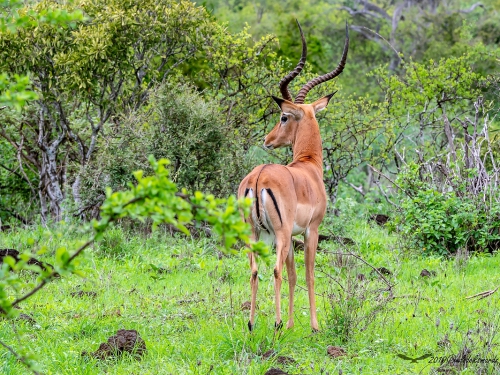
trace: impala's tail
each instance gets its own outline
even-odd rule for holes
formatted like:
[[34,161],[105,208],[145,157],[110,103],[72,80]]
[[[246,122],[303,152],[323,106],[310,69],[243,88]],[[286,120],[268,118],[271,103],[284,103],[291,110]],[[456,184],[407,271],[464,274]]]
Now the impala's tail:
[[[253,202],[251,209],[250,219],[256,230],[256,234],[263,231],[273,235],[276,227],[282,227],[283,221],[282,214],[280,210],[277,197],[273,191],[265,182],[267,175],[269,175],[269,171],[264,171],[268,165],[264,165],[255,171],[254,178],[249,179],[244,190],[244,197],[252,198]],[[279,222],[276,221],[277,218]]]

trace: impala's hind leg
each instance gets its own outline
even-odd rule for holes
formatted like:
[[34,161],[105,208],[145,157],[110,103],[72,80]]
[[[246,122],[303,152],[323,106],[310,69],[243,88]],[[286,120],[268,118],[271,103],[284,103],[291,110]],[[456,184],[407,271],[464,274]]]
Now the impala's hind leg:
[[251,272],[250,284],[251,286],[251,299],[250,318],[248,324],[249,330],[252,331],[254,327],[255,321],[256,299],[257,292],[258,286],[258,271],[256,259],[256,255],[250,252],[248,255],[250,264]]
[[277,258],[276,265],[274,269],[275,302],[276,312],[276,320],[275,325],[276,329],[280,329],[283,324],[281,317],[281,296],[282,274],[284,264],[288,256],[290,250],[291,240],[291,236],[283,236],[283,235],[276,238],[276,246]]
[[311,326],[313,331],[318,331],[318,324],[317,320],[315,299],[314,284],[314,274],[315,258],[317,249],[318,239],[318,229],[311,227],[306,233],[304,237],[305,241],[305,247],[304,245],[305,255],[306,279],[310,308],[310,316]]
[[290,250],[286,259],[287,272],[289,287],[289,309],[288,313],[289,315],[287,324],[287,328],[292,328],[294,325],[294,318],[293,314],[294,306],[294,292],[297,278],[295,265],[294,258],[294,252],[292,247]]

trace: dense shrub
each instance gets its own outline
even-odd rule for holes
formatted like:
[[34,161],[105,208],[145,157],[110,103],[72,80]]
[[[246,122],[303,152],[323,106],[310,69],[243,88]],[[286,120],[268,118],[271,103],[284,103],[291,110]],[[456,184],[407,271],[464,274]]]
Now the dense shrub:
[[208,191],[220,196],[235,193],[237,181],[226,176],[241,168],[237,167],[243,160],[234,157],[234,153],[243,153],[243,145],[235,143],[232,129],[222,120],[216,103],[206,100],[191,86],[184,84],[166,84],[158,89],[148,110],[135,112],[121,122],[121,127],[111,128],[107,138],[101,144],[94,161],[88,165],[83,174],[81,195],[84,211],[93,216],[98,215],[98,208],[104,199],[106,186],[120,191],[133,181],[131,175],[134,170],[140,169],[150,173],[147,155],[154,155],[156,159],[165,158],[171,160],[170,169],[172,178],[182,189]]
[[433,253],[443,255],[456,254],[461,248],[470,251],[496,250],[500,244],[500,204],[496,199],[484,200],[479,196],[467,194],[465,184],[457,185],[455,189],[449,189],[449,191],[440,191],[438,186],[425,181],[425,176],[419,177],[419,166],[412,163],[398,178],[399,186],[405,189],[406,196],[403,200],[399,211],[392,226],[399,229],[411,248],[418,249],[427,254]]
[[231,160],[227,160],[227,150],[230,140],[231,129],[222,121],[216,103],[203,100],[198,93],[188,86],[184,85],[165,85],[157,93],[153,118],[148,132],[150,152],[157,158],[165,158],[170,159],[173,179],[180,186],[193,190],[206,190],[218,193],[229,191],[227,182],[223,180],[223,170],[232,164]]

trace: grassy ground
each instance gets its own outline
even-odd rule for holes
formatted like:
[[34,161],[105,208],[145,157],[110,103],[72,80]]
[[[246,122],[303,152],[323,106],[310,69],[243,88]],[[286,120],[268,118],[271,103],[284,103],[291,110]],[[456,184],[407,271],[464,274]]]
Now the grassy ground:
[[[380,228],[358,221],[349,226],[346,232],[357,244],[347,248],[334,242],[322,243],[323,251],[317,255],[317,301],[320,333],[311,333],[302,253],[296,254],[298,281],[295,305],[295,327],[275,335],[272,265],[266,266],[261,262],[256,331],[250,335],[247,328],[248,311],[242,310],[242,305],[250,296],[248,263],[245,255],[221,256],[212,240],[202,239],[172,238],[160,230],[149,236],[134,235],[113,228],[101,243],[83,255],[78,266],[86,275],[65,277],[55,281],[21,306],[23,313],[30,314],[35,321],[17,320],[14,325],[5,320],[0,320],[0,339],[17,349],[24,347],[38,358],[42,372],[49,374],[263,374],[274,366],[292,374],[420,374],[435,373],[488,374],[500,373],[500,365],[475,364],[448,366],[430,363],[431,357],[417,361],[405,360],[401,356],[414,358],[427,354],[442,358],[467,352],[478,358],[500,358],[499,318],[499,293],[481,300],[464,298],[500,286],[500,256],[481,255],[468,258],[450,259],[410,256],[401,251],[397,240]],[[59,234],[38,228],[34,230],[0,234],[0,248],[10,247],[22,250],[47,246],[48,252],[43,258],[48,261],[58,246],[74,246],[75,240],[86,238],[75,230],[66,228]],[[82,358],[82,351],[94,351],[120,328],[137,330],[147,343],[147,353],[141,362],[129,356],[105,362]],[[23,374],[28,372],[4,349],[0,354],[0,374]],[[391,296],[386,284],[369,266],[353,257],[334,253],[353,251],[374,267],[384,267],[392,273],[384,276],[393,287]],[[329,345],[342,347],[348,355],[333,359],[326,353]],[[288,288],[284,282],[282,293],[285,323]],[[429,277],[419,276],[424,268],[436,274]],[[70,294],[79,291],[95,292],[96,296]],[[267,359],[262,355],[271,349],[277,354]]]

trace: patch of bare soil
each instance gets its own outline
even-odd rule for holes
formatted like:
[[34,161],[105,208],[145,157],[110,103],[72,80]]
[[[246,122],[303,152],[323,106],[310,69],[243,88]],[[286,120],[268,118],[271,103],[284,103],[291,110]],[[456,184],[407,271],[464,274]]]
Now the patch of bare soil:
[[291,365],[296,363],[296,362],[292,357],[286,356],[279,356],[276,358],[276,362],[279,364],[284,365]]
[[348,237],[339,236],[335,236],[334,239],[336,242],[342,245],[348,246],[351,245],[356,245],[356,242],[352,239]]
[[80,290],[69,294],[73,297],[77,297],[81,298],[84,297],[95,298],[97,297],[97,293],[94,291],[84,291]]
[[[333,235],[329,235],[319,234],[318,243],[330,241],[334,241],[344,246],[355,245],[356,243],[353,239],[346,237],[339,236]],[[301,240],[293,237],[292,240],[293,246],[296,251],[304,251],[304,241]],[[318,247],[318,251],[322,251],[323,250],[319,244]]]
[[[388,269],[384,267],[383,267],[376,268],[377,271],[384,275],[392,275],[392,272]],[[375,273],[376,273],[373,269],[371,272],[372,274]]]
[[370,216],[370,220],[375,221],[378,225],[382,226],[386,224],[389,220],[390,219],[388,215],[382,214],[375,214]]
[[329,346],[328,345],[327,350],[328,355],[334,358],[335,358],[348,355],[347,354],[346,351],[342,347],[336,346]]
[[246,301],[241,304],[241,311],[243,311],[250,310],[251,308],[251,301]]
[[267,351],[263,354],[262,355],[262,359],[267,360],[274,356],[276,353],[276,351],[272,349],[271,349]]
[[17,318],[17,320],[25,321],[31,324],[37,324],[36,320],[30,315],[29,314],[21,313],[20,313]]
[[97,351],[90,353],[84,351],[81,356],[89,356],[101,360],[112,358],[116,358],[126,352],[129,353],[139,361],[146,351],[146,345],[144,340],[140,336],[136,330],[129,330],[121,329],[117,331],[116,335],[109,337],[106,343],[101,343]]
[[423,277],[427,277],[436,276],[436,271],[430,271],[426,269],[423,269],[420,274],[420,277],[425,278]]
[[296,238],[292,237],[292,242],[294,250],[298,252],[300,251],[304,251],[304,241],[300,240]]
[[280,369],[276,368],[272,368],[267,371],[266,371],[265,375],[289,375],[289,374]]
[[276,356],[276,351],[272,349],[270,349],[262,355],[262,359],[267,360],[271,359],[275,357],[277,357],[275,359],[276,363],[283,365],[290,365],[296,363],[295,359],[291,357],[285,356]]

